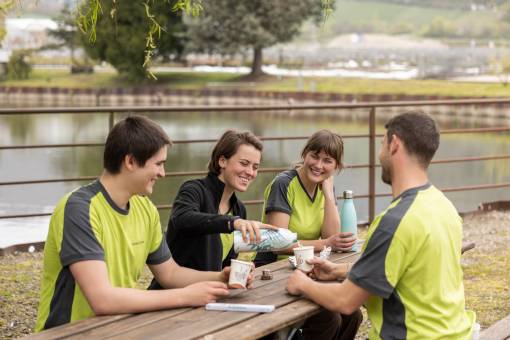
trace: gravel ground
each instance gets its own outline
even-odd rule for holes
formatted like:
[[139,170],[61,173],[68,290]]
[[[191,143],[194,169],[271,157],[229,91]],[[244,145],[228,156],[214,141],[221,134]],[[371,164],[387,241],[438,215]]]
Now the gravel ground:
[[[464,280],[466,296],[466,308],[474,310],[477,314],[478,322],[485,328],[510,314],[510,257],[510,212],[498,212],[494,211],[486,214],[471,215],[464,218],[464,241],[476,242],[476,248],[464,254],[462,260],[464,271]],[[8,339],[23,336],[33,331],[37,310],[40,282],[40,277],[42,270],[42,253],[23,253],[0,257],[0,334],[0,339]],[[358,339],[364,339],[368,331],[369,324],[364,321],[359,333]],[[150,273],[146,272],[140,283],[140,287],[146,287],[150,279]]]

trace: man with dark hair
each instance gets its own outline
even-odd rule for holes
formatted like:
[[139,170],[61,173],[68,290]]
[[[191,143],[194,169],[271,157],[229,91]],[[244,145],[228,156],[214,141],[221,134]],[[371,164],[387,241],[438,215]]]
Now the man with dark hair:
[[432,118],[420,112],[408,112],[395,117],[385,125],[387,131],[383,138],[379,157],[382,169],[382,180],[392,186],[393,201],[387,209],[374,219],[369,229],[360,259],[354,264],[336,264],[316,258],[310,261],[314,266],[311,276],[319,280],[329,280],[346,279],[340,284],[327,284],[315,282],[300,271],[295,271],[286,284],[290,294],[301,294],[328,309],[346,314],[352,313],[364,303],[371,321],[370,339],[471,339],[475,316],[473,312],[465,310],[464,289],[460,261],[462,238],[462,221],[453,205],[439,190],[429,183],[427,169],[439,145],[439,132]]
[[[226,268],[221,272],[202,272],[181,267],[172,259],[167,245],[162,236],[158,211],[146,196],[152,193],[155,181],[165,175],[164,166],[170,141],[164,131],[156,124],[143,116],[130,116],[116,124],[108,135],[104,153],[104,171],[97,180],[66,195],[57,205],[53,213],[44,250],[44,274],[42,279],[41,292],[36,331],[46,329],[98,315],[132,313],[177,307],[204,305],[228,294],[226,283],[231,268]],[[163,288],[175,288],[156,291],[148,291],[133,289],[146,263]]]

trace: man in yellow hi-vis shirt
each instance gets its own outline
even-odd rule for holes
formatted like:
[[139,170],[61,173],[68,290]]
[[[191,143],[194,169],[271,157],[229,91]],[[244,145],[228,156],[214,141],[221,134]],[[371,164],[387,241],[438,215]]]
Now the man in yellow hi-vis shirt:
[[[202,306],[228,294],[227,283],[230,268],[226,267],[222,272],[203,272],[181,267],[174,261],[163,237],[157,209],[146,196],[151,194],[156,180],[165,176],[164,166],[170,141],[161,127],[147,118],[140,116],[129,116],[116,124],[107,137],[104,153],[104,171],[97,180],[70,193],[60,200],[53,212],[44,251],[44,271],[41,286],[41,296],[36,327],[37,331],[88,318],[95,315],[132,313],[187,306]],[[170,289],[152,291],[134,289],[146,263],[162,287]]]
[[359,260],[354,264],[336,264],[318,259],[311,260],[314,266],[311,276],[319,280],[346,279],[340,284],[325,284],[314,281],[301,272],[296,270],[287,282],[287,291],[292,294],[301,294],[328,309],[348,314],[365,304],[371,322],[370,339],[471,339],[475,316],[473,312],[465,310],[463,275],[460,262],[462,239],[462,221],[455,208],[442,192],[429,183],[427,168],[439,145],[439,132],[432,118],[420,112],[408,112],[392,118],[385,126],[387,130],[383,138],[379,157],[382,169],[382,180],[392,187],[393,200],[387,209],[377,216],[371,225]]

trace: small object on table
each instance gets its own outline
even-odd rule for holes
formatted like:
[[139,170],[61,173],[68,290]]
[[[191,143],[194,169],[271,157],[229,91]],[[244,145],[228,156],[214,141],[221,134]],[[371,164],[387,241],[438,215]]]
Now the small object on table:
[[332,249],[333,248],[329,247],[324,246],[323,250],[320,252],[319,257],[322,259],[327,260],[329,257],[331,253]]
[[272,280],[273,278],[273,274],[272,276],[271,270],[267,269],[264,269],[262,272],[261,280]]
[[[319,258],[326,260],[329,259],[330,256],[333,248],[324,246],[323,250],[319,253]],[[292,268],[295,269],[297,268],[296,257],[294,256],[290,256],[289,255],[288,260]]]
[[226,311],[246,312],[265,313],[269,313],[275,310],[275,305],[264,305],[248,304],[226,303],[209,303],[205,305],[205,310]]
[[296,260],[295,256],[290,256],[289,255],[288,260],[292,268],[295,269],[297,268]]

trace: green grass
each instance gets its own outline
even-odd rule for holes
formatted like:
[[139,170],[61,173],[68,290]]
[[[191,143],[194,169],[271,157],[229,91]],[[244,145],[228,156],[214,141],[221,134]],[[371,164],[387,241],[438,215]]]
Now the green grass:
[[102,87],[113,87],[119,84],[116,80],[120,78],[110,73],[104,73],[72,75],[65,71],[57,70],[35,70],[31,72],[29,79],[19,80],[7,80],[0,83],[2,86],[15,86],[38,87],[62,87],[79,88]]
[[156,75],[157,77],[156,84],[161,85],[165,85],[171,88],[184,88],[191,89],[202,88],[208,85],[221,84],[226,84],[240,80],[242,80],[242,76],[238,74],[226,73],[160,73]]
[[317,92],[327,92],[357,94],[391,94],[430,95],[468,97],[479,97],[483,96],[494,97],[510,97],[510,86],[506,87],[499,83],[464,83],[436,80],[382,80],[347,78],[306,78],[302,81],[302,86],[298,88],[298,79],[291,77],[279,79],[271,76],[265,76],[253,86],[246,86],[245,78],[237,74],[221,73],[165,73],[157,74],[158,79],[155,81],[147,80],[143,82],[131,83],[114,73],[99,73],[88,75],[72,75],[64,71],[57,71],[35,70],[28,80],[9,80],[0,82],[0,86],[24,86],[33,87],[38,86],[51,87],[88,88],[100,88],[146,86],[155,86],[171,88],[200,89],[207,87],[217,88],[223,86],[233,88],[266,91],[307,91],[314,87]]
[[[476,96],[486,96],[493,97],[504,96],[508,97],[510,94],[510,87],[506,87],[499,83],[463,83],[439,80],[381,80],[349,78],[306,78],[303,82],[303,88],[305,91],[311,88],[313,82],[317,92],[329,92],[359,94],[361,93],[372,94],[384,94],[433,95],[467,97]],[[280,81],[273,80],[258,85],[257,89],[261,90],[276,91],[296,91],[298,78],[285,78]]]
[[202,88],[211,83],[218,83],[234,81],[241,77],[237,74],[209,73],[163,73],[157,74],[158,79],[154,81],[147,79],[141,82],[132,82],[125,78],[110,72],[99,72],[92,74],[78,74],[72,75],[68,71],[60,70],[33,70],[29,79],[21,80],[6,80],[0,83],[3,86],[50,87],[89,88],[133,87],[134,86],[156,86],[161,85],[173,88]]
[[[483,253],[475,249],[470,255],[477,258],[475,263],[463,266],[464,274],[464,283],[466,292],[470,292],[466,296],[466,305],[470,308],[476,310],[478,322],[485,328],[503,318],[510,313],[510,309],[507,298],[500,298],[508,295],[510,291],[508,285],[510,282],[508,279],[508,271],[510,267],[510,261],[507,254],[498,255]],[[497,281],[493,278],[499,278]]]

